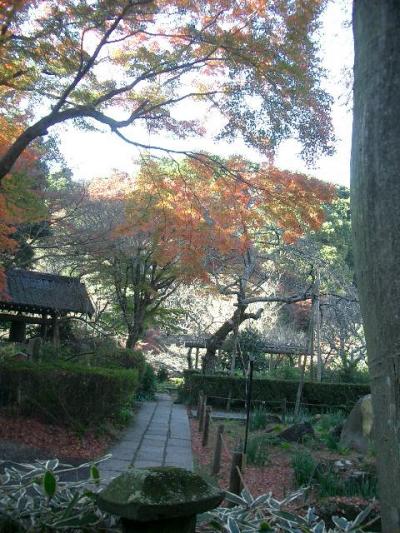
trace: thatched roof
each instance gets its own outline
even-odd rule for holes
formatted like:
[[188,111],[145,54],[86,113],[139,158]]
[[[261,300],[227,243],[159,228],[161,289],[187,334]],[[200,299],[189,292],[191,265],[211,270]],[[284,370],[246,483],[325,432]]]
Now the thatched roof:
[[4,309],[16,311],[22,311],[32,313],[64,315],[68,313],[83,313],[91,316],[94,312],[93,306],[86,290],[85,285],[75,278],[19,269],[13,269],[6,272],[7,284],[7,296],[0,297],[0,309]]

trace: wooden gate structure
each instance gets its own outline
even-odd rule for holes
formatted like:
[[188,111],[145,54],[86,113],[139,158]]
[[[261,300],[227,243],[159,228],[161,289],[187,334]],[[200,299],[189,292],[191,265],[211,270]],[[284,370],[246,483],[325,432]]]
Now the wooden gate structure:
[[9,334],[9,341],[16,342],[25,342],[26,324],[35,324],[40,325],[40,337],[48,340],[48,330],[51,329],[51,339],[56,345],[59,340],[59,323],[66,318],[85,315],[91,317],[94,313],[94,308],[86,289],[85,285],[76,278],[20,269],[11,269],[6,272],[6,292],[0,296],[0,311],[0,322],[11,323]]

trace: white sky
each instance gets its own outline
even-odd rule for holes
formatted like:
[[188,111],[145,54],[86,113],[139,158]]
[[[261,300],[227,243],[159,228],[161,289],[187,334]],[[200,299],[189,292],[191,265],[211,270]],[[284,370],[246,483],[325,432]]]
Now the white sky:
[[[349,186],[349,171],[351,136],[351,107],[348,102],[350,90],[346,85],[346,75],[352,67],[353,55],[353,48],[351,28],[344,26],[349,17],[349,9],[351,2],[344,0],[335,0],[330,2],[323,17],[323,27],[321,33],[321,54],[323,65],[328,70],[328,78],[323,86],[334,97],[333,120],[337,141],[335,156],[324,157],[317,161],[316,168],[308,169],[300,158],[295,155],[300,151],[295,141],[289,140],[282,144],[277,154],[276,163],[278,167],[296,171],[306,172],[321,179]],[[60,139],[60,148],[76,179],[83,180],[99,176],[106,176],[116,169],[133,173],[139,151],[109,132],[82,131],[69,125],[64,124],[57,129]],[[146,132],[133,127],[130,132],[128,127],[123,133],[144,143],[161,144],[170,148],[205,150],[225,156],[232,154],[242,154],[249,159],[260,160],[258,154],[250,150],[241,142],[216,144],[210,136],[201,140],[188,140],[184,142],[164,139],[160,140],[155,134],[151,136]],[[190,110],[182,106],[180,110],[183,116],[192,115],[193,103]]]

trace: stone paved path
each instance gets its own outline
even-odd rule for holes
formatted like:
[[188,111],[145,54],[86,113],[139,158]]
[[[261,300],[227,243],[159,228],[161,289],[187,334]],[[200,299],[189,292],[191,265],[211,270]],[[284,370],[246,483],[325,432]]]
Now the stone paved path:
[[110,451],[112,458],[100,465],[103,484],[107,482],[132,466],[140,468],[150,466],[176,466],[192,470],[193,465],[190,428],[186,408],[182,405],[174,404],[170,396],[166,394],[158,394],[155,401],[143,403],[132,424],[125,432],[120,440]]

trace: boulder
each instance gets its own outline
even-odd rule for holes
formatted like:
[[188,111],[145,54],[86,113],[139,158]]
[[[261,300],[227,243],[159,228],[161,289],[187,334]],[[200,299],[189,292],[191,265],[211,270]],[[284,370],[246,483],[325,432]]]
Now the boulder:
[[308,422],[304,422],[302,423],[296,423],[280,433],[278,436],[281,439],[290,442],[299,442],[303,440],[307,436],[315,437],[315,434],[312,425]]
[[354,449],[363,454],[367,453],[371,446],[372,442],[372,437],[373,417],[371,395],[367,395],[358,400],[358,401],[353,408],[344,424],[340,439],[341,446],[348,448]]

